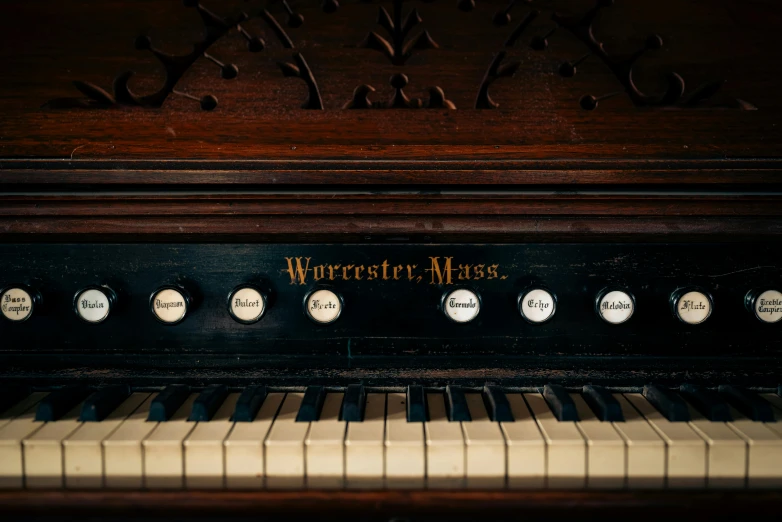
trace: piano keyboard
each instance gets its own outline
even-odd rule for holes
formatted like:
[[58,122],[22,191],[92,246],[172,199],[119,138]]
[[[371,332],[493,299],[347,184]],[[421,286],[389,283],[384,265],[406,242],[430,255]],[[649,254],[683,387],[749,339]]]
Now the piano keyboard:
[[757,392],[731,386],[709,388],[687,385],[672,389],[651,385],[632,392],[618,392],[591,385],[577,391],[550,384],[541,389],[510,390],[492,386],[479,390],[449,386],[442,390],[410,386],[404,391],[373,390],[356,384],[340,390],[318,386],[289,390],[253,386],[236,391],[217,384],[196,392],[181,384],[154,391],[135,391],[124,385],[92,390],[77,385],[46,392],[16,388],[0,389],[0,488],[115,488],[119,489],[398,488],[761,488],[782,486],[782,390]]

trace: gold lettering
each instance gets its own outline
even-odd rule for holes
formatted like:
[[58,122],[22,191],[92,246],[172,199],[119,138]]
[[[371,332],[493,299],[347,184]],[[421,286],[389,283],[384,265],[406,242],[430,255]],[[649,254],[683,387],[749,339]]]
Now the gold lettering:
[[413,274],[413,269],[414,271],[416,267],[417,269],[417,265],[413,264],[415,265],[407,265],[407,269],[408,279],[410,281],[412,281],[416,278]]
[[385,280],[389,280],[387,270],[389,266],[388,261],[384,260],[381,265],[382,269],[382,279]]
[[355,267],[353,266],[355,265],[347,265],[343,267],[343,280],[347,281],[351,279],[349,275],[348,276],[348,271]]
[[368,276],[367,280],[370,281],[375,279],[378,278],[378,265],[371,265],[368,269]]
[[401,265],[397,265],[393,267],[393,279],[395,280],[399,280],[399,272],[401,269],[402,271],[404,267]]
[[485,266],[484,264],[476,264],[473,268],[474,275],[474,279],[477,280],[483,279],[485,276],[484,270]]
[[325,265],[320,265],[313,267],[313,277],[315,281],[319,281],[321,279],[325,277]]
[[365,269],[366,268],[362,265],[355,267],[355,276],[354,276],[356,280],[362,280],[362,278],[361,274]]
[[309,266],[311,259],[310,257],[305,258],[306,262],[305,266],[302,266],[301,257],[295,257],[296,268],[293,267],[293,258],[286,257],[288,268],[287,270],[290,276],[292,285],[296,283],[298,279],[298,285],[305,285],[307,273],[309,270]]
[[488,279],[494,279],[498,277],[498,272],[497,272],[499,264],[494,264],[489,266],[487,270],[488,274],[487,280]]
[[429,258],[432,266],[424,271],[431,273],[431,279],[430,284],[452,284],[451,274],[453,269],[451,267],[453,257],[446,257],[442,270],[439,263],[439,257],[434,257],[430,256]]
[[335,270],[339,270],[340,267],[341,269],[341,265],[328,265],[329,273],[329,278],[330,282],[335,280],[334,272]]
[[460,264],[459,266],[459,270],[458,279],[461,280],[469,280],[470,278],[470,271],[471,265]]

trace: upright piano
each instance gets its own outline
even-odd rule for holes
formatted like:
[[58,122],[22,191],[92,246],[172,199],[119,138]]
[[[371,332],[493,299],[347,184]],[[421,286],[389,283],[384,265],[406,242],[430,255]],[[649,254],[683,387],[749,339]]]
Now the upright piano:
[[0,307],[0,514],[23,517],[105,517],[180,519],[194,516],[384,520],[453,520],[583,517],[603,518],[736,517],[778,512],[782,504],[782,83],[778,54],[782,9],[776,0],[250,0],[89,0],[74,2],[9,0],[0,9]]

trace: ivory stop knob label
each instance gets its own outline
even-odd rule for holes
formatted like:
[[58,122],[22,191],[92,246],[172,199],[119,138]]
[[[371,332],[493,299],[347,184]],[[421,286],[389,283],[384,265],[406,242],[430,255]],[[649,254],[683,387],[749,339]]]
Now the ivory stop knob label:
[[598,301],[598,313],[603,320],[610,324],[620,324],[625,322],[631,318],[634,312],[634,308],[635,304],[634,299],[629,293],[621,290],[612,290],[602,295]]
[[526,292],[519,298],[519,310],[523,318],[532,323],[542,323],[548,320],[554,315],[555,309],[555,299],[552,293],[544,289],[536,288]]
[[691,290],[683,293],[675,298],[674,303],[674,308],[676,316],[683,322],[687,324],[694,325],[702,323],[711,315],[713,306],[710,297],[701,291]]
[[229,298],[229,310],[232,317],[236,320],[242,323],[252,323],[258,321],[263,316],[266,306],[266,300],[262,293],[257,289],[251,286],[246,286],[235,289]]
[[0,309],[5,318],[12,321],[19,322],[26,320],[32,315],[34,305],[32,296],[25,289],[17,287],[13,287],[5,290],[0,298]]
[[99,323],[105,320],[109,316],[111,305],[111,300],[109,296],[105,291],[95,288],[88,288],[78,293],[75,299],[75,309],[79,317],[85,321],[91,323]]
[[339,296],[333,291],[326,289],[319,289],[309,294],[305,301],[306,312],[309,318],[315,322],[321,324],[328,324],[337,320],[341,314],[343,303]]
[[473,291],[468,289],[460,288],[447,293],[443,299],[442,304],[443,311],[448,318],[458,323],[466,323],[471,321],[477,317],[480,311],[481,305],[479,296]]
[[153,295],[151,304],[153,313],[157,319],[166,324],[175,324],[181,321],[185,316],[187,312],[188,300],[182,292],[173,288],[167,287],[159,290]]
[[767,323],[776,323],[782,319],[782,292],[775,290],[766,290],[755,297],[753,309],[755,316],[761,321]]

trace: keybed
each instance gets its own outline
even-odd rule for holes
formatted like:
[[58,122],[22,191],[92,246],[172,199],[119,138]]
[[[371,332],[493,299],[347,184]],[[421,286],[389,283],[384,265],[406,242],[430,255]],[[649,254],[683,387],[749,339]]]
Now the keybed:
[[[453,387],[423,390],[413,385],[406,392],[373,390],[355,384],[348,389],[264,390],[250,416],[240,398],[243,390],[209,387],[201,392],[176,387],[177,394],[146,391],[124,392],[97,421],[84,414],[111,393],[72,387],[50,393],[29,390],[0,414],[0,488],[198,489],[483,488],[765,488],[782,486],[782,398],[776,393],[739,389],[697,390],[688,384],[679,391],[651,385],[636,393],[612,393],[596,386],[574,391],[554,386],[539,390],[508,390],[490,385],[480,390]],[[170,400],[165,416],[152,406]],[[731,420],[709,420],[716,410]],[[696,392],[703,400],[687,401]],[[43,410],[49,420],[39,420]]]

